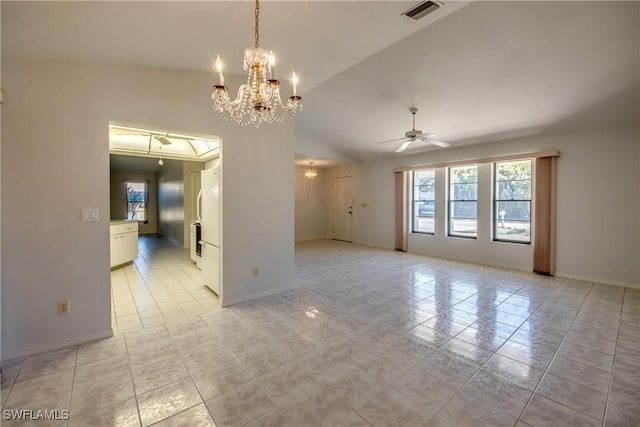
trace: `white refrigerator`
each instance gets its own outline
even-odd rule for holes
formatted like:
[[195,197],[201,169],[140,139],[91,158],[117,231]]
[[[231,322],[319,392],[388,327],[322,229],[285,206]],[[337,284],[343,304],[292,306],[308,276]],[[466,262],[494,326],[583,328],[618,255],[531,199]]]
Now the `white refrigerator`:
[[201,188],[198,198],[197,208],[198,216],[201,226],[201,259],[200,266],[202,271],[204,283],[219,296],[220,294],[220,252],[221,248],[220,235],[220,195],[219,166],[201,171]]

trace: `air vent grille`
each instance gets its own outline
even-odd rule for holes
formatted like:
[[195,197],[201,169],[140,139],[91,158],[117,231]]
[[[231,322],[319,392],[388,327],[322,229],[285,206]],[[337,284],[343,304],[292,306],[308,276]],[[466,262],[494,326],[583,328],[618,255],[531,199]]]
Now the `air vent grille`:
[[408,10],[403,13],[402,15],[407,17],[412,20],[416,21],[436,10],[443,4],[435,0],[427,0]]

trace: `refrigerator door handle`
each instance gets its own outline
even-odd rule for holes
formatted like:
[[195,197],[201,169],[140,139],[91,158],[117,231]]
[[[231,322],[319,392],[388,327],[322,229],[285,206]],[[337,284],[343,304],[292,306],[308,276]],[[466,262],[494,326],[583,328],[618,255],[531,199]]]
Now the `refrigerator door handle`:
[[198,194],[197,199],[196,213],[198,222],[202,223],[201,212],[201,205],[202,193],[202,189],[200,189]]

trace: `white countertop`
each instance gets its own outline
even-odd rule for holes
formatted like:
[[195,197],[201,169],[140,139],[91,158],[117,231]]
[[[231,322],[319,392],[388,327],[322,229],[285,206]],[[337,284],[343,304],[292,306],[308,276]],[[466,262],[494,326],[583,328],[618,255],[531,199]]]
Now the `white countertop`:
[[118,224],[130,223],[134,222],[138,222],[137,220],[121,219],[111,219],[110,222],[111,225]]

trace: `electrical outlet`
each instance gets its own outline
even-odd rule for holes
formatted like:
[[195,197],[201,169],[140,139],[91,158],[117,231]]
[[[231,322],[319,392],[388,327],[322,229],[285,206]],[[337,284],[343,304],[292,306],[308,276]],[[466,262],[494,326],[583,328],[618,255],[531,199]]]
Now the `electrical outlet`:
[[253,276],[256,277],[259,275],[259,271],[257,267],[254,267],[252,271]]
[[58,304],[58,313],[59,315],[68,314],[70,311],[70,300],[67,300],[63,301],[59,301]]

